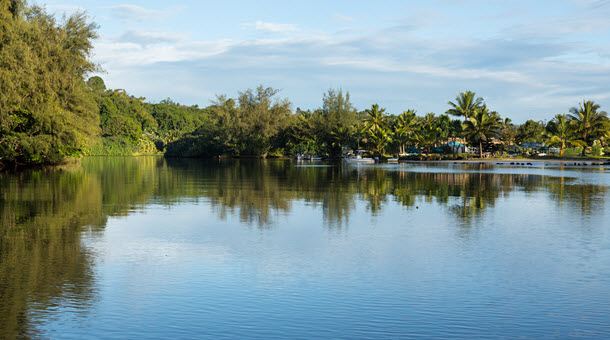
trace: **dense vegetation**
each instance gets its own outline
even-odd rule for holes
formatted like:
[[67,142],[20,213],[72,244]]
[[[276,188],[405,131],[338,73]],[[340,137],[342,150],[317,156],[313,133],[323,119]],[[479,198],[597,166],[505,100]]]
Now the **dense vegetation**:
[[0,165],[53,164],[84,155],[128,155],[164,153],[168,156],[192,157],[292,155],[300,153],[339,157],[349,149],[365,149],[380,157],[416,151],[438,151],[438,147],[450,141],[460,141],[476,147],[480,155],[486,150],[506,150],[525,142],[541,142],[561,148],[578,147],[583,156],[591,146],[591,153],[599,155],[610,137],[610,120],[598,104],[585,100],[568,114],[556,115],[549,123],[530,120],[518,126],[488,108],[483,99],[470,91],[460,92],[444,114],[427,113],[419,117],[414,110],[407,110],[397,115],[389,114],[378,103],[359,113],[351,102],[349,93],[332,89],[323,94],[321,107],[313,110],[292,109],[290,101],[278,97],[278,90],[261,86],[238,93],[235,99],[220,94],[209,107],[185,106],[167,99],[155,104],[118,89],[107,89],[101,77],[86,78],[98,67],[89,59],[97,28],[84,13],[78,13],[59,21],[39,7],[26,5],[23,0],[2,1],[0,8]]

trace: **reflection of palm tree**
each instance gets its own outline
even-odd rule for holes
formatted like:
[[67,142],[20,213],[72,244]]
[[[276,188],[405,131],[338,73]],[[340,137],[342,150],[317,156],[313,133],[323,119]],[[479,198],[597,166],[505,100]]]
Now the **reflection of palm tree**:
[[483,98],[479,97],[475,98],[476,92],[466,91],[462,92],[456,96],[456,103],[449,101],[448,104],[453,107],[445,112],[449,114],[460,117],[464,117],[466,122],[472,114],[483,105]]
[[[598,111],[600,106],[592,101],[583,101],[579,108],[574,107],[570,109],[571,114],[569,116],[571,120],[570,123],[574,129],[575,133],[580,137],[584,143],[589,143],[589,139],[602,137],[603,136],[608,136],[610,129],[610,122],[605,111]],[[585,155],[586,148],[583,147],[582,155]]]

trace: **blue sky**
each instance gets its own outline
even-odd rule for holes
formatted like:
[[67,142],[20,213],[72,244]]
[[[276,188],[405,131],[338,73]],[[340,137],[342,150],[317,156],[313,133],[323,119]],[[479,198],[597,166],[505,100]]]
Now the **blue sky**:
[[395,115],[407,109],[416,109],[420,115],[430,112],[443,113],[459,92],[470,89],[484,98],[489,108],[520,123],[527,119],[550,120],[555,114],[564,113],[584,99],[597,101],[607,112],[610,107],[610,0],[496,1],[492,0],[370,1],[155,1],[35,0],[57,15],[84,9],[100,27],[93,58],[106,71],[102,75],[108,87],[125,89],[132,94],[156,102],[168,97],[183,104],[206,106],[219,94],[236,96],[237,92],[262,85],[281,89],[280,96],[290,99],[294,108],[313,109],[321,106],[323,92],[330,88],[340,88],[350,92],[352,101],[360,111],[377,102]]

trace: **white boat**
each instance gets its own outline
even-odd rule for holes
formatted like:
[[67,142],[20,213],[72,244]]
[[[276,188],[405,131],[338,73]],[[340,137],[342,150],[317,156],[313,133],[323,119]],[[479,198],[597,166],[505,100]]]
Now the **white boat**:
[[362,154],[366,151],[364,150],[357,150],[358,154],[354,156],[354,155],[349,156],[349,155],[343,158],[343,162],[350,164],[372,164],[376,162],[373,158],[363,157],[362,158]]
[[387,161],[389,163],[398,163],[399,159],[400,158],[394,157],[390,158],[388,158]]

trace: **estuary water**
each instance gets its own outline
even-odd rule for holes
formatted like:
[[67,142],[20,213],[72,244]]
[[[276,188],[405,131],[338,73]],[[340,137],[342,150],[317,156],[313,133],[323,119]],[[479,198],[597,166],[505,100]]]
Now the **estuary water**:
[[527,338],[610,338],[610,168],[537,163],[533,165],[434,163],[353,166],[333,163],[296,163],[290,160],[176,160],[159,157],[86,157],[81,164],[52,169],[0,174],[0,338],[151,338],[270,339]]

